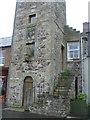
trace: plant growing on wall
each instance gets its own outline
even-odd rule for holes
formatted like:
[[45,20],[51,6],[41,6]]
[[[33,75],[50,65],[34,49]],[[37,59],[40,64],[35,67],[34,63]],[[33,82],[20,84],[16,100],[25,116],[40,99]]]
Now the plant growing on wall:
[[61,71],[61,76],[62,80],[64,78],[66,78],[72,75],[72,73],[69,69],[65,69],[62,73]]
[[85,93],[80,93],[77,95],[77,99],[82,100],[86,100],[87,96]]

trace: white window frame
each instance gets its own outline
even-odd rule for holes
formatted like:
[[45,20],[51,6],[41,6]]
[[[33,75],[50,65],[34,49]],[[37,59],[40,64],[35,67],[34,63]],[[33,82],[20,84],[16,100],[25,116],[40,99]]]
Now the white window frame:
[[4,38],[0,38],[0,47],[7,46],[11,46],[11,44],[12,38],[10,37],[6,37]]
[[[67,59],[68,61],[72,61],[74,59],[79,59],[80,57],[80,43],[78,42],[68,42],[67,45]],[[74,54],[75,56],[75,51],[78,51],[78,57],[75,57]],[[70,53],[72,50],[73,53],[73,57],[70,57]],[[71,50],[70,48],[70,44],[72,44],[73,48]],[[75,44],[77,44],[77,48],[74,48]]]
[[1,54],[0,57],[0,62],[1,60],[0,66],[4,66],[5,60],[5,50],[1,50],[0,53]]

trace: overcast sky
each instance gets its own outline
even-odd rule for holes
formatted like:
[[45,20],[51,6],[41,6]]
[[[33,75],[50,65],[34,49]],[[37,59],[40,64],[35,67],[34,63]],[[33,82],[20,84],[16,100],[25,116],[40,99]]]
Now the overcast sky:
[[[76,28],[76,30],[80,30],[82,33],[82,26],[83,22],[87,22],[88,20],[88,1],[90,0],[66,0],[66,8],[67,20],[67,24],[71,27]],[[13,25],[15,10],[16,0],[0,0],[0,38],[3,37],[12,36],[13,29]]]

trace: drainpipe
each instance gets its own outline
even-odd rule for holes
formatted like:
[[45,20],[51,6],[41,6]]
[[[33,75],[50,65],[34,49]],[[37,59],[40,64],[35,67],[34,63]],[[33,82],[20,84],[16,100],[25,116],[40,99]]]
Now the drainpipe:
[[83,46],[82,41],[83,43],[83,37],[81,37],[81,60],[82,70],[82,90],[84,93],[84,73],[83,70],[84,71],[83,58]]
[[90,23],[88,23],[88,57],[90,57]]
[[90,22],[86,22],[84,23],[83,24],[83,33],[84,31],[87,35],[87,41],[88,39],[87,43],[88,41],[87,48],[87,56],[90,57]]

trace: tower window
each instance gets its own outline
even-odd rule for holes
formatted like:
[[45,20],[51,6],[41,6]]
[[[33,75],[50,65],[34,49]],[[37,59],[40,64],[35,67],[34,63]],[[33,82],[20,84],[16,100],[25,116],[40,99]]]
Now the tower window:
[[29,23],[35,23],[36,21],[36,14],[32,14],[34,15],[29,15]]
[[33,42],[29,44],[29,46],[32,58],[34,56],[34,52],[35,46],[35,42]]
[[27,43],[28,52],[31,57],[34,57],[35,46],[35,42],[31,42],[33,43]]

